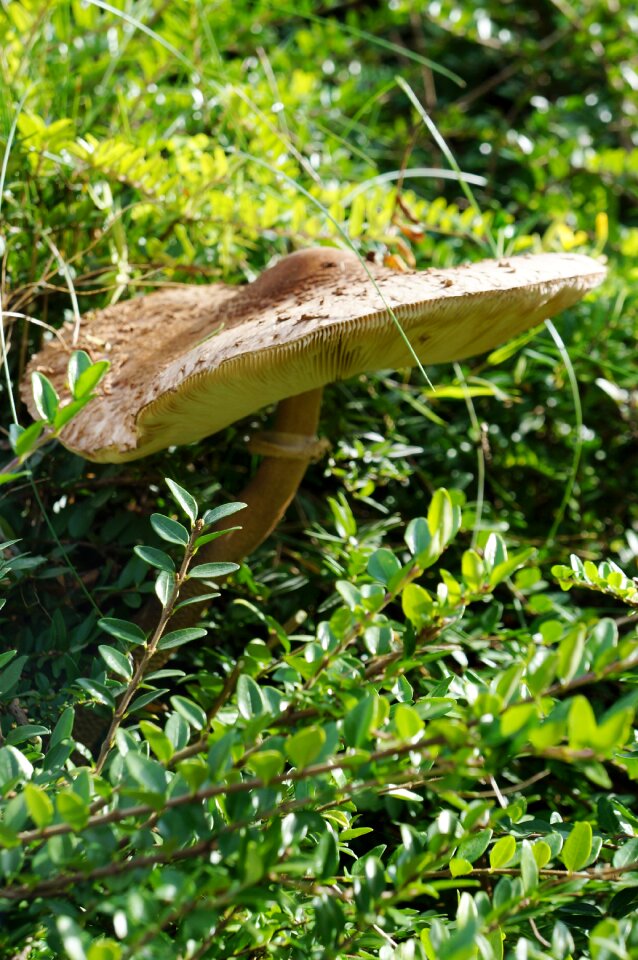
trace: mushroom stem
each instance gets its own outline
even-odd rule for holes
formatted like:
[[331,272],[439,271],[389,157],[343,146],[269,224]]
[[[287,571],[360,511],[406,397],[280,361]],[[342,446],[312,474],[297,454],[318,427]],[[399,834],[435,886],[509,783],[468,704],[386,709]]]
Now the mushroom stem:
[[[247,508],[234,518],[241,528],[204,546],[197,554],[197,562],[209,562],[220,560],[239,562],[255,550],[270,534],[276,527],[296,493],[312,456],[312,450],[309,446],[307,453],[298,452],[294,459],[283,454],[264,457],[254,477],[236,498],[247,504]],[[274,434],[288,434],[314,438],[318,426],[323,390],[320,388],[280,401],[277,409],[274,426]]]
[[[265,456],[255,475],[236,499],[247,504],[247,508],[234,518],[242,527],[205,545],[197,552],[197,563],[224,561],[239,562],[254,551],[274,530],[296,493],[309,463],[318,446],[309,442],[306,448],[298,448],[292,458],[283,450],[277,455]],[[278,406],[272,435],[295,435],[309,439],[314,438],[318,426],[323,389],[319,388],[281,401]],[[197,604],[189,604],[176,612],[171,619],[170,629],[179,629],[194,625],[201,617],[201,607]],[[189,579],[180,592],[180,602],[211,590],[200,579]],[[146,605],[138,620],[145,627],[150,626],[151,617],[158,610],[155,606]],[[217,529],[222,529],[232,521],[225,520]],[[159,665],[154,660],[153,669]]]

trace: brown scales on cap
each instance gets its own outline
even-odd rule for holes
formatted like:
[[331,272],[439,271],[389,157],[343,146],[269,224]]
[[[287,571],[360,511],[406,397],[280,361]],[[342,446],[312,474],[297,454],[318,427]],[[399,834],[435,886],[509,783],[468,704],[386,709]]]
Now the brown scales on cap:
[[[320,247],[292,254],[264,273],[252,284],[238,288],[221,284],[168,289],[90,314],[74,347],[86,349],[94,361],[107,358],[112,363],[100,396],[71,422],[62,435],[63,444],[90,460],[119,462],[138,458],[168,446],[199,440],[270,403],[365,372],[410,365],[415,361],[390,316],[389,308],[401,324],[415,352],[424,363],[448,362],[484,352],[576,302],[604,277],[604,267],[584,256],[551,254],[483,262],[450,269],[399,274],[370,263],[370,277],[354,253]],[[29,365],[49,376],[58,391],[63,390],[71,338],[67,334],[68,352],[54,340]],[[23,388],[24,399],[35,414],[28,379]]]

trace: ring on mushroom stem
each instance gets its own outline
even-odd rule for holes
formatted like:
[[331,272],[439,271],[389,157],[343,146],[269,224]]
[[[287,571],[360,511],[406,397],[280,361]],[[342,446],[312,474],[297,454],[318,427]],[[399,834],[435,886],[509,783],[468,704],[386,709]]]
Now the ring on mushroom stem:
[[[241,287],[218,284],[166,289],[89,314],[73,349],[85,349],[95,361],[106,358],[112,364],[98,395],[62,432],[61,442],[86,459],[102,462],[122,462],[142,457],[166,447],[200,440],[267,405],[278,402],[274,431],[255,438],[254,449],[265,456],[251,482],[237,497],[249,505],[242,515],[242,528],[207,544],[198,552],[198,561],[240,560],[254,550],[273,530],[295,494],[307,466],[321,451],[316,436],[323,385],[365,372],[414,365],[407,339],[421,361],[430,364],[459,360],[490,349],[572,305],[603,279],[606,269],[596,261],[581,255],[547,254],[489,260],[453,268],[399,273],[369,262],[365,267],[353,252],[324,247],[299,251],[280,260],[251,284]],[[60,392],[64,385],[71,336],[68,349],[54,340],[32,359],[22,386],[23,398],[35,416],[29,373],[37,370],[47,375]],[[189,604],[171,621],[177,628],[198,620],[199,609]],[[186,583],[184,597],[205,589],[197,580]]]

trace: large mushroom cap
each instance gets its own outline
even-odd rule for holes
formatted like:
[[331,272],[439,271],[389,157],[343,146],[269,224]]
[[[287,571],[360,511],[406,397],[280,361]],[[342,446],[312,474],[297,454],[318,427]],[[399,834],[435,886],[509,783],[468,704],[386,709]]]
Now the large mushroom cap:
[[[577,302],[591,288],[600,283],[606,271],[599,263],[582,255],[546,254],[484,261],[459,267],[400,274],[370,263],[368,274],[355,254],[333,248],[315,248],[287,256],[248,286],[236,287],[220,284],[166,289],[87,315],[78,342],[72,346],[70,328],[62,328],[68,348],[53,340],[31,361],[28,372],[37,370],[49,376],[58,391],[63,390],[70,350],[84,348],[94,360],[107,359],[112,363],[99,395],[63,430],[62,443],[89,460],[119,462],[135,459],[171,445],[197,441],[268,404],[362,372],[407,366],[415,362],[390,313],[399,321],[418,358],[428,364],[453,361],[484,352]],[[23,396],[35,416],[28,376],[23,383]]]

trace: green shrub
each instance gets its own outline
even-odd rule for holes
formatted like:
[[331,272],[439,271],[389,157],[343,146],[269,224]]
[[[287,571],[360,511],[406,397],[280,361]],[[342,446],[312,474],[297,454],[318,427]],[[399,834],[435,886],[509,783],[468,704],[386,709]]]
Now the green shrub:
[[[638,102],[631,10],[601,2],[324,4],[194,3],[11,0],[0,15],[0,181],[4,444],[0,523],[3,601],[0,661],[0,957],[93,960],[233,957],[612,960],[637,954],[638,812],[635,799],[635,564],[638,522],[635,395],[636,113]],[[611,276],[602,291],[543,330],[452,370],[427,368],[433,390],[418,375],[392,371],[327,390],[322,429],[334,445],[325,463],[314,466],[278,534],[219,586],[222,569],[201,571],[210,582],[200,625],[184,633],[170,629],[176,586],[196,569],[197,520],[233,503],[255,466],[239,441],[249,427],[239,423],[212,443],[168,451],[127,467],[87,464],[52,443],[61,409],[42,378],[35,383],[46,426],[32,426],[12,393],[45,332],[85,312],[164,283],[250,280],[275,254],[316,243],[344,244],[419,267],[542,249],[606,255]],[[138,664],[164,646],[174,659],[141,678]],[[94,756],[75,737],[91,717],[101,732]],[[149,632],[139,627],[139,613],[154,596],[164,605]],[[76,403],[90,396],[78,382],[89,361],[81,356],[69,376]],[[469,192],[454,179],[454,165],[468,174]]]

